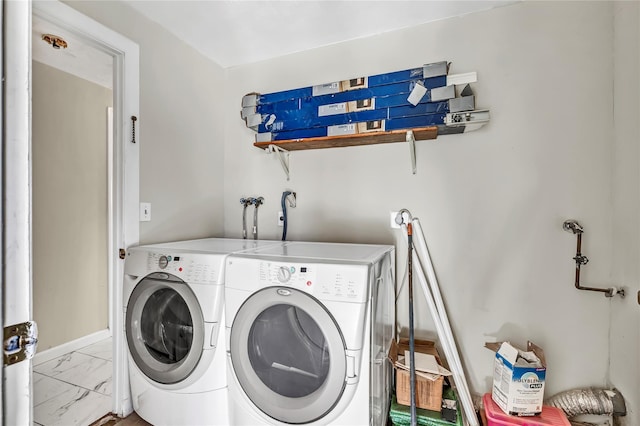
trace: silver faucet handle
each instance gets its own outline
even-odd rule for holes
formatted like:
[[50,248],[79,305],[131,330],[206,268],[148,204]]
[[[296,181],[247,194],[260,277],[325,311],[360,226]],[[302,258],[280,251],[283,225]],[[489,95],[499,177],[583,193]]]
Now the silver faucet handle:
[[570,232],[574,234],[579,234],[583,233],[583,227],[575,220],[566,220],[563,224],[563,229],[568,232]]

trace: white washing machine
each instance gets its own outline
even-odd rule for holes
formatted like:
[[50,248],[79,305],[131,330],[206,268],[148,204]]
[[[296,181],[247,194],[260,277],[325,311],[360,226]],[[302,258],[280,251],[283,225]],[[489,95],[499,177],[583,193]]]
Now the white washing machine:
[[386,357],[394,334],[395,312],[394,272],[395,252],[393,246],[288,242],[278,246],[259,248],[250,252],[231,255],[227,258],[225,291],[228,356],[229,423],[236,425],[287,425],[294,424],[317,425],[386,425],[391,389],[391,367]]
[[224,262],[228,254],[275,244],[281,246],[281,242],[211,238],[134,247],[128,250],[125,263],[124,300],[125,329],[129,358],[129,376],[133,408],[143,419],[155,425],[229,425],[228,415],[224,321]]

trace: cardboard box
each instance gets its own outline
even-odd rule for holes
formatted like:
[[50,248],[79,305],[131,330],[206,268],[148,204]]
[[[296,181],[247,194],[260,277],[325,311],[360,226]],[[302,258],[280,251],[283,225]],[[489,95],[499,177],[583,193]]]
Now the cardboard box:
[[368,77],[359,77],[352,79],[312,86],[312,96],[316,97],[317,96],[327,95],[353,90],[360,89],[368,87]]
[[[263,114],[287,110],[304,108],[309,107],[314,108],[323,105],[361,100],[371,98],[377,98],[410,93],[419,80],[427,88],[432,90],[438,88],[444,93],[454,92],[451,97],[455,97],[454,86],[444,87],[447,83],[447,76],[441,76],[424,79],[417,78],[406,81],[401,81],[374,87],[362,87],[358,84],[360,79],[355,79],[351,89],[346,91],[338,90],[339,82],[333,83],[326,86],[336,85],[335,93],[323,94],[312,96],[312,87],[265,94],[250,93],[243,98],[242,107],[248,107],[255,106],[255,112]],[[429,99],[438,100],[429,95]],[[400,105],[407,103],[403,101]]]
[[434,102],[451,99],[455,98],[455,86],[446,86],[442,87],[436,87],[431,90],[431,101]]
[[[376,108],[375,102],[376,98],[364,99],[366,100],[339,103],[319,106],[317,111],[308,108],[283,111],[273,114],[254,114],[246,117],[246,125],[259,133],[274,132],[286,132],[312,128],[336,126],[377,120],[394,119],[425,116],[439,113],[439,117],[431,117],[427,119],[438,124],[443,124],[446,114],[450,110],[448,101],[429,103],[423,103],[416,106],[401,106],[386,108]],[[419,123],[425,122],[424,117]]]
[[453,113],[454,112],[471,111],[475,109],[475,98],[473,94],[469,96],[465,96],[449,99],[449,112]]
[[[544,387],[546,376],[546,362],[543,350],[531,342],[527,343],[527,352],[520,350],[507,342],[499,342],[497,343],[485,343],[486,347],[496,352],[494,364],[494,372],[492,392],[492,399],[506,414],[518,416],[530,416],[539,415],[542,411],[544,395]],[[532,360],[531,353],[537,358],[537,362]]]
[[328,126],[327,129],[327,136],[333,136],[350,135],[385,131],[385,120],[372,120],[364,122],[347,124]]
[[[438,113],[434,114],[424,114],[411,117],[405,117],[389,119],[372,119],[361,122],[355,122],[347,124],[334,125],[323,127],[315,127],[285,131],[274,131],[270,132],[260,131],[256,134],[256,142],[261,143],[273,141],[298,140],[330,136],[343,136],[381,132],[396,130],[409,130],[419,128],[436,126],[444,123],[447,113]],[[349,113],[351,114],[365,114],[379,112],[377,110]]]
[[328,116],[353,112],[373,110],[375,109],[375,98],[369,98],[360,100],[325,105],[321,105],[318,107],[317,116],[320,117]]
[[386,84],[417,79],[426,79],[443,76],[447,77],[448,71],[448,65],[446,61],[436,63],[426,64],[421,68],[417,68],[370,76],[369,76],[368,86],[373,87]]
[[[437,380],[431,381],[423,377],[416,376],[416,406],[419,408],[440,412],[442,408],[442,394],[443,390],[444,376],[440,376]],[[394,368],[396,376],[396,399],[399,404],[410,406],[410,375],[409,371],[398,368],[395,364],[398,359],[398,354],[403,355],[405,350],[409,350],[409,343],[407,339],[401,339],[399,343],[393,342],[389,352],[389,358]],[[439,355],[432,341],[416,340],[414,347],[416,352],[434,355],[439,365],[442,365]]]

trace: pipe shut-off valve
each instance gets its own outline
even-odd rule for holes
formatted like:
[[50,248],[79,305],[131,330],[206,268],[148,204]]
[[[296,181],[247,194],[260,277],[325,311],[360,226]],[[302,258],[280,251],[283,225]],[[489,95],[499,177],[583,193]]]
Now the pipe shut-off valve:
[[[576,235],[581,235],[584,231],[581,225],[577,221],[573,220],[568,220],[563,223],[563,229],[568,232],[570,232]],[[583,266],[587,264],[590,260],[585,256],[580,253],[581,250],[579,246],[576,256],[573,258],[577,265]]]
[[609,287],[611,288],[599,288],[582,286],[580,283],[580,273],[581,267],[587,264],[590,260],[581,252],[582,236],[585,229],[575,220],[566,220],[563,224],[563,229],[568,232],[573,233],[577,238],[577,243],[576,254],[573,258],[576,264],[575,281],[575,287],[580,290],[585,290],[589,291],[602,292],[605,296],[610,298],[617,294],[624,298],[626,291],[622,288]]
[[254,207],[254,216],[252,232],[253,237],[254,241],[258,239],[258,209],[260,205],[264,204],[264,197],[243,197],[240,199],[240,203],[243,207],[242,219],[243,227],[243,239],[247,239],[246,210],[248,206],[253,205]]

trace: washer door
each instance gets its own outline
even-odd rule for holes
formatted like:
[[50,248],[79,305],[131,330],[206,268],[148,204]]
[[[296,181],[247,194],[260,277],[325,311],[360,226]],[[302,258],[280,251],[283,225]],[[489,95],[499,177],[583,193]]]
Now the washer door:
[[195,295],[185,282],[174,276],[164,273],[156,273],[148,276],[137,284],[129,299],[126,314],[126,334],[129,350],[136,365],[147,377],[156,382],[164,384],[174,384],[187,378],[197,366],[203,351],[204,335],[204,321],[201,309]]
[[290,288],[270,287],[254,293],[238,310],[231,329],[230,346],[232,365],[239,382],[245,393],[262,412],[278,421],[295,424],[308,423],[327,415],[340,399],[344,390],[346,377],[346,357],[344,340],[339,328],[331,315],[317,299],[303,292]]

